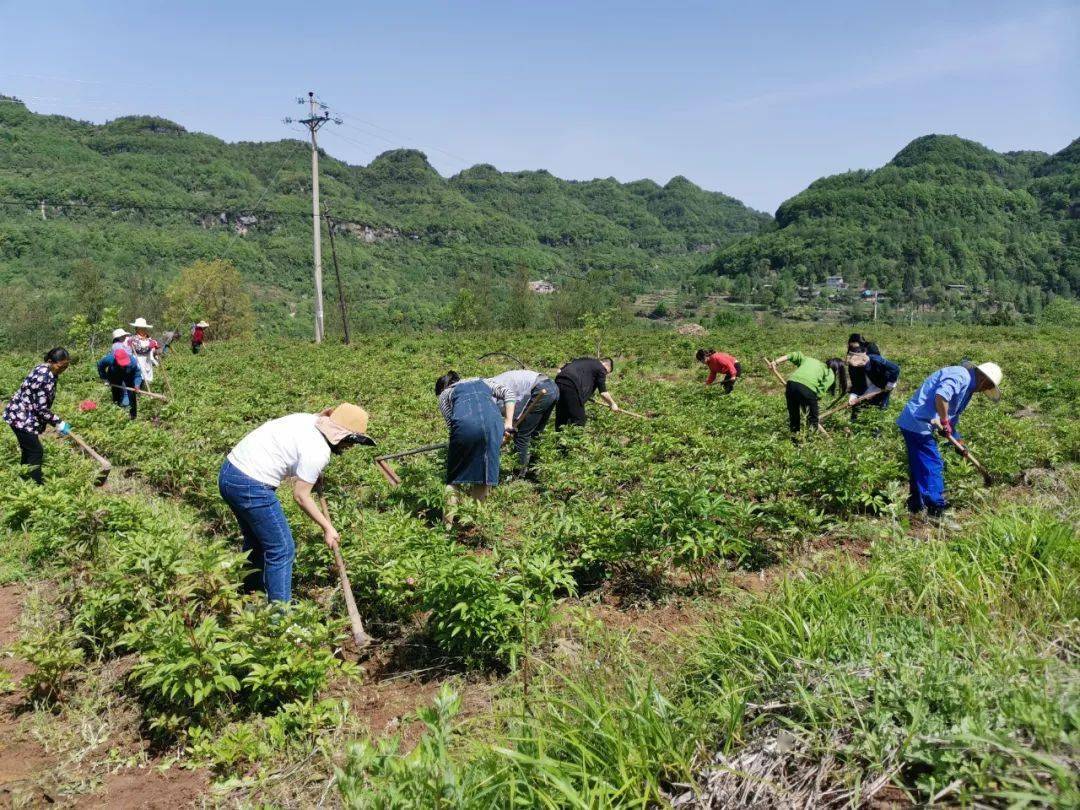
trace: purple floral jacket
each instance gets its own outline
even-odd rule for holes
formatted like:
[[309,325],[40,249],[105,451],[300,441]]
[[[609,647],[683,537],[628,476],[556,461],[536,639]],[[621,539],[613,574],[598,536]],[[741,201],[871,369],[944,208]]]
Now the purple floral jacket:
[[48,364],[41,364],[34,368],[21,385],[4,410],[3,419],[15,429],[40,434],[44,431],[47,425],[57,425],[63,420],[52,412],[51,408],[55,394],[57,378],[50,370]]

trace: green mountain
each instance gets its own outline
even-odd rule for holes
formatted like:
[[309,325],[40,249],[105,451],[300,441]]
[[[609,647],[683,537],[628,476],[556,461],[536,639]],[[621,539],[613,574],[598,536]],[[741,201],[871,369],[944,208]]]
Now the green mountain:
[[[162,290],[181,267],[197,259],[229,258],[251,284],[261,325],[271,331],[307,335],[310,330],[311,292],[310,149],[305,142],[229,143],[152,116],[126,117],[100,125],[33,113],[17,100],[0,97],[0,291],[15,305],[0,313],[0,326],[12,343],[34,323],[30,337],[37,343],[58,332],[85,295],[74,287],[95,276],[105,281],[105,303],[120,305],[124,314],[160,315]],[[547,279],[574,290],[562,303],[571,310],[585,306],[590,294],[627,296],[671,283],[699,267],[703,254],[769,224],[770,218],[723,194],[705,191],[680,176],[661,186],[647,180],[624,184],[608,178],[582,182],[562,180],[545,171],[505,173],[483,164],[443,178],[417,150],[396,150],[382,154],[366,166],[353,166],[321,153],[322,202],[335,220],[335,242],[354,329],[446,324],[455,297],[466,287],[485,318],[500,310],[512,278]],[[323,238],[330,314],[334,291],[330,246]]]
[[774,226],[720,248],[707,265],[707,271],[735,279],[734,288],[744,292],[782,277],[778,288],[792,290],[798,285],[812,285],[830,275],[842,275],[849,285],[888,289],[892,301],[946,304],[948,285],[965,285],[999,302],[1013,303],[1023,311],[1035,311],[1050,295],[1075,296],[1080,292],[1080,138],[1054,156],[1039,152],[998,153],[972,141],[953,136],[930,135],[915,139],[879,170],[849,172],[817,181],[778,208]]

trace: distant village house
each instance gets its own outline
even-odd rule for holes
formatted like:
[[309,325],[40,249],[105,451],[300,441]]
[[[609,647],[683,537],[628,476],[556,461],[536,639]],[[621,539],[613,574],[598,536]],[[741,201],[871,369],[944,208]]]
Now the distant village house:
[[539,294],[550,294],[555,292],[556,288],[554,284],[546,280],[537,280],[528,282],[528,287],[531,292]]

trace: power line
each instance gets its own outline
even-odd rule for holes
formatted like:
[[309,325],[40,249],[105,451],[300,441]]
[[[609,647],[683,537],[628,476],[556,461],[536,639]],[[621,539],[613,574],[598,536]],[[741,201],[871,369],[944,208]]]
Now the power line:
[[[399,139],[420,144],[422,148],[441,153],[467,167],[476,165],[477,161],[471,161],[450,151],[432,145],[424,146],[421,141],[382,126],[373,122],[368,121],[359,116],[331,105],[327,108],[353,121],[357,121],[375,129],[380,130]],[[376,137],[391,143],[396,143],[384,137],[369,133],[372,137]]]

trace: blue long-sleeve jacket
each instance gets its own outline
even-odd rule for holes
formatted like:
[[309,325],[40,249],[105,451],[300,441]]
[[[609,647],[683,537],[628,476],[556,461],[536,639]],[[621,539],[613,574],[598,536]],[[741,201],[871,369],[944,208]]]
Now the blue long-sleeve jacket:
[[[114,353],[117,348],[124,348],[114,345],[107,354],[97,362],[97,368],[100,379],[115,385],[121,385],[131,388],[139,388],[143,381],[142,373],[134,357],[130,356],[130,364],[125,367],[117,364]],[[129,397],[134,395],[125,390],[120,404],[125,406],[129,404]]]
[[949,404],[947,409],[950,421],[954,428],[954,435],[960,435],[955,432],[960,416],[969,403],[975,391],[976,381],[974,372],[962,366],[951,366],[939,370],[927,377],[905,406],[895,423],[902,429],[911,433],[928,435],[932,433],[931,420],[936,417],[935,398],[940,395]]

